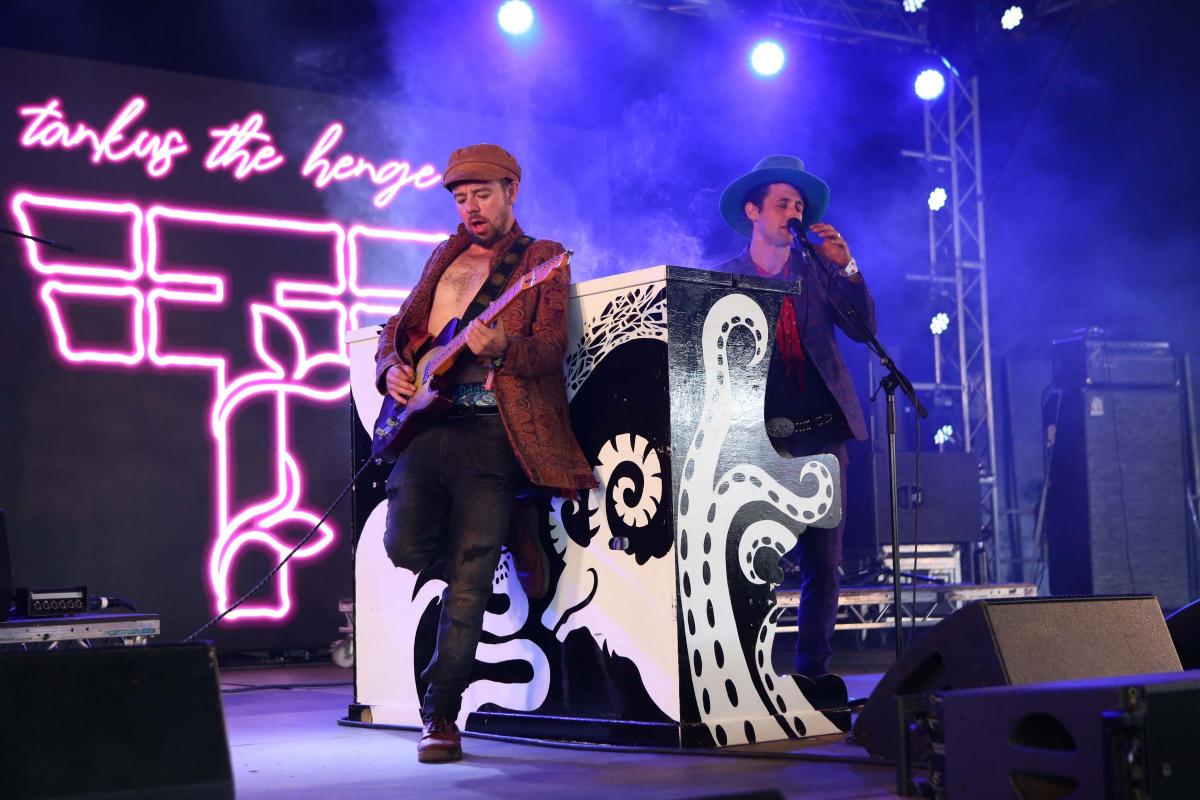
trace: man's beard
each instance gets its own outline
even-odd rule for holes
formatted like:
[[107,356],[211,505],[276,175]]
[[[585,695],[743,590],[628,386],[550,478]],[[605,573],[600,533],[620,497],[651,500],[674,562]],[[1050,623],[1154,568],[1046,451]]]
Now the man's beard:
[[489,233],[486,237],[482,237],[475,233],[470,225],[466,226],[468,237],[473,243],[486,248],[490,248],[503,238],[512,227],[512,221],[511,217],[506,217],[495,223],[489,219],[483,218],[488,226]]
[[489,248],[498,242],[503,236],[496,227],[490,227],[491,233],[486,237],[480,237],[471,230],[469,228],[467,232],[469,238],[473,243],[486,248]]

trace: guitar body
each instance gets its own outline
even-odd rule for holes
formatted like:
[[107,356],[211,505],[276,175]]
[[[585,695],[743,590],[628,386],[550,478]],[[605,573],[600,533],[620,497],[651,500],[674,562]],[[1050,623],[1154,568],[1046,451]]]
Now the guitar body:
[[385,396],[379,415],[374,425],[371,458],[386,463],[393,463],[420,431],[447,415],[452,405],[452,399],[443,391],[441,375],[431,374],[431,367],[451,339],[455,336],[458,320],[452,318],[435,338],[427,338],[415,352],[416,364],[414,374],[417,389],[406,404],[397,403],[389,394]]
[[[371,458],[379,462],[393,463],[420,431],[447,415],[453,404],[452,399],[445,393],[442,383],[459,355],[467,348],[465,331],[457,332],[459,319],[451,319],[434,339],[426,338],[414,351],[416,391],[406,404],[397,403],[390,395],[386,395],[378,417],[374,425]],[[501,311],[522,293],[536,287],[567,266],[573,251],[567,250],[541,263],[520,278],[478,315],[477,320],[486,325],[492,324]]]

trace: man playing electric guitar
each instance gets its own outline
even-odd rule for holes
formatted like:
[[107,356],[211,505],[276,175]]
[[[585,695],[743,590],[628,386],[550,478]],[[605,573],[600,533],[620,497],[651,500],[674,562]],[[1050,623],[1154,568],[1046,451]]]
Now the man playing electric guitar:
[[[467,347],[442,382],[455,403],[447,416],[421,430],[400,453],[387,482],[388,502],[385,547],[394,565],[417,572],[440,562],[446,579],[435,653],[421,676],[428,684],[422,703],[423,732],[417,756],[422,763],[460,759],[461,743],[456,721],[475,658],[486,605],[517,492],[529,483],[566,495],[597,484],[570,427],[562,362],[566,351],[569,272],[565,266],[535,288],[521,293],[489,327],[477,319],[467,324]],[[456,233],[434,250],[411,294],[385,327],[378,342],[376,386],[401,405],[418,390],[414,368],[428,339],[453,319],[471,318],[533,267],[564,251],[558,242],[526,238],[512,214],[522,172],[512,155],[496,145],[478,144],[452,152],[442,183],[452,194],[462,223]]]

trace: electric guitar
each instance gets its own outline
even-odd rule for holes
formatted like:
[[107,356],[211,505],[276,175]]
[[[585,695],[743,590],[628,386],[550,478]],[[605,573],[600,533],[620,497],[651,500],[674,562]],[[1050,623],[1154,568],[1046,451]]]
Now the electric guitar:
[[[466,347],[466,328],[458,332],[458,318],[449,320],[436,337],[426,336],[414,349],[414,377],[417,388],[406,404],[397,403],[389,394],[385,396],[379,415],[374,425],[371,458],[378,463],[392,463],[419,432],[446,415],[452,406],[452,399],[444,390],[442,379]],[[487,326],[523,292],[539,285],[568,264],[573,251],[567,250],[540,264],[524,275],[484,309],[476,318]]]

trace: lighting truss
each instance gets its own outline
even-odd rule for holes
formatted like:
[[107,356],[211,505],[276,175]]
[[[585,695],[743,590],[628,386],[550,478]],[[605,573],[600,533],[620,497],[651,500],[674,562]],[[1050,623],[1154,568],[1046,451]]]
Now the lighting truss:
[[981,516],[982,540],[995,546],[1000,514],[996,459],[995,428],[988,303],[984,201],[981,161],[978,81],[948,74],[946,92],[924,106],[924,150],[904,153],[943,167],[949,174],[949,199],[942,212],[929,212],[929,271],[909,278],[929,282],[933,291],[953,289],[956,343],[945,347],[938,336],[933,343],[937,366],[935,382],[918,386],[943,398],[951,397],[961,422],[961,445],[964,451],[976,453],[981,463]]

